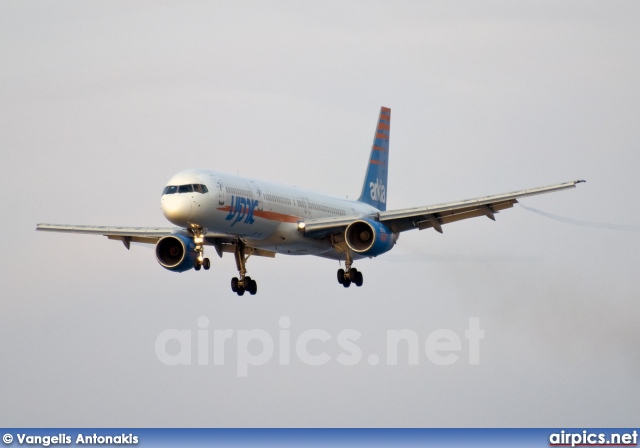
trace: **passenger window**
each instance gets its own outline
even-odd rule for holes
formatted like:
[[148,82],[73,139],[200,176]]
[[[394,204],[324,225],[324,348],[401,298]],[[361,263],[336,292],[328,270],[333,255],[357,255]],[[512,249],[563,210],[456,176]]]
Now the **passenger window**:
[[192,185],[180,185],[178,191],[180,193],[186,193],[193,192],[193,188]]

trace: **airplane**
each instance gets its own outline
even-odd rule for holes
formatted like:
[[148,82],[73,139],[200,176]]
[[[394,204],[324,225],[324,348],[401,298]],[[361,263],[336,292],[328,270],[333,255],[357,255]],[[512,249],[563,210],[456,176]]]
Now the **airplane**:
[[353,266],[354,260],[377,257],[391,250],[397,244],[400,233],[414,229],[422,230],[431,228],[442,234],[444,225],[465,219],[483,216],[495,221],[495,214],[516,204],[520,198],[572,188],[585,180],[576,180],[554,185],[441,204],[387,211],[388,190],[387,185],[391,109],[382,106],[379,114],[361,193],[357,200],[342,199],[301,188],[203,169],[190,169],[179,172],[170,178],[161,194],[161,208],[166,219],[177,227],[119,227],[76,225],[38,224],[35,230],[44,231],[102,235],[113,240],[120,240],[128,250],[131,242],[154,244],[157,261],[162,267],[175,272],[209,270],[211,265],[209,258],[204,257],[205,246],[212,246],[220,258],[225,253],[233,254],[239,275],[231,279],[231,290],[241,296],[247,291],[252,295],[257,294],[257,282],[247,275],[247,261],[250,256],[273,257],[277,254],[296,255],[312,255],[345,262],[337,273],[337,280],[344,288],[363,285],[363,274]]

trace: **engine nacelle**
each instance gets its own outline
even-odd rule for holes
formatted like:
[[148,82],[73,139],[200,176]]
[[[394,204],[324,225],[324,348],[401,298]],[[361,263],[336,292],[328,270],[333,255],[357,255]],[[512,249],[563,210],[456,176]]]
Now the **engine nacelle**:
[[391,250],[395,243],[396,237],[384,224],[374,220],[365,218],[353,222],[345,229],[345,240],[349,248],[355,252],[370,257],[374,257]]
[[178,234],[162,237],[156,245],[156,258],[160,265],[169,270],[176,272],[184,272],[194,267],[195,260],[197,259],[197,254],[195,250],[195,243],[190,237]]

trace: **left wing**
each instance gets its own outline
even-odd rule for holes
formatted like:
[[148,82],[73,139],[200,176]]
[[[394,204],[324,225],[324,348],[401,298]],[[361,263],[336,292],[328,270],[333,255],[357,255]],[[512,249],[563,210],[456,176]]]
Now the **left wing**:
[[585,182],[583,179],[559,184],[496,195],[431,206],[384,212],[379,213],[379,220],[387,225],[394,232],[401,232],[417,228],[421,230],[432,227],[442,234],[442,225],[457,221],[480,216],[485,216],[495,221],[495,213],[511,207],[518,202],[517,198],[526,197],[573,188],[579,183]]
[[[393,232],[402,232],[416,228],[420,230],[432,227],[442,234],[442,225],[465,219],[482,216],[495,220],[495,214],[502,210],[513,207],[518,198],[553,192],[575,187],[579,183],[585,182],[583,179],[559,184],[507,193],[430,206],[380,212],[376,214],[367,216],[383,223]],[[348,217],[325,218],[306,220],[300,224],[300,229],[308,236],[316,238],[341,232],[353,221],[364,216],[352,216]]]

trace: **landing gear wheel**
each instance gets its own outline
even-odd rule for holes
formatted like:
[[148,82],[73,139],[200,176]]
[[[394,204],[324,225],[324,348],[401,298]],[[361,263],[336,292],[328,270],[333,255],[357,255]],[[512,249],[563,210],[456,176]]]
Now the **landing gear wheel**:
[[250,277],[246,276],[243,281],[243,283],[244,289],[252,295],[255,295],[257,291],[257,282]]
[[358,272],[356,268],[352,268],[350,269],[349,270],[349,277],[351,281],[355,283],[355,280],[356,282]]
[[345,273],[344,269],[340,268],[337,272],[337,277],[338,283],[343,284],[345,280]]
[[240,296],[244,295],[245,292],[249,292],[252,296],[257,293],[257,283],[245,274],[247,273],[246,266],[246,262],[250,255],[245,255],[245,243],[239,239],[236,241],[234,255],[239,276],[233,278],[231,283],[232,289],[235,292]]
[[348,288],[351,284],[352,283],[350,279],[345,279],[343,283],[342,282],[343,287]]
[[209,258],[205,258],[203,261],[203,265],[202,265],[205,270],[209,270],[211,265],[210,262]]
[[239,281],[237,277],[233,277],[231,280],[231,288],[234,293],[237,293],[239,289],[238,284]]
[[197,272],[198,271],[200,270],[202,266],[198,260],[197,259],[194,263],[194,268]]
[[357,287],[361,287],[363,283],[363,275],[359,270],[356,274],[354,281]]

